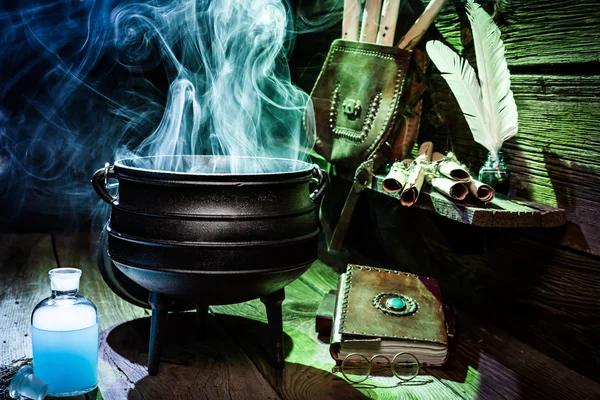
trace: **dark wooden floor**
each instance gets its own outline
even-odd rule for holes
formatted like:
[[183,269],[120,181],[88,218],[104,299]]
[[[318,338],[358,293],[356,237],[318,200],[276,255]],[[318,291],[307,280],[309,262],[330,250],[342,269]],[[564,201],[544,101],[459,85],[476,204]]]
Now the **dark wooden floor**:
[[600,385],[580,376],[491,326],[483,325],[460,313],[457,322],[458,342],[445,368],[424,370],[414,381],[401,385],[386,378],[378,378],[360,386],[352,386],[332,372],[333,362],[328,353],[328,346],[320,341],[314,331],[314,317],[322,296],[336,285],[337,274],[317,261],[303,277],[287,287],[284,308],[286,367],[284,371],[274,371],[269,364],[269,344],[264,308],[258,300],[235,305],[212,307],[208,336],[204,342],[195,341],[193,313],[171,314],[169,322],[169,337],[164,349],[160,373],[155,377],[149,377],[146,370],[149,318],[149,311],[129,304],[113,294],[103,281],[95,265],[95,235],[55,236],[55,248],[50,234],[31,235],[0,235],[0,364],[8,364],[22,357],[30,357],[29,317],[34,305],[50,293],[46,271],[58,265],[78,267],[84,270],[80,292],[95,302],[100,313],[101,333],[98,399],[348,399],[359,398],[398,399],[518,399],[600,399]]

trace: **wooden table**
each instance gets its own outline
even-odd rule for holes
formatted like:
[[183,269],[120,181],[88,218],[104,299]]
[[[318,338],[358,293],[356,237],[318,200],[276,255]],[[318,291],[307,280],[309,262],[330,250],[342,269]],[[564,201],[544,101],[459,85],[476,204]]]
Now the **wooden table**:
[[429,368],[408,384],[396,385],[392,378],[380,378],[360,386],[350,385],[332,371],[333,363],[326,344],[321,342],[314,331],[315,312],[324,294],[336,286],[337,274],[319,262],[315,263],[307,273],[286,288],[284,311],[286,366],[284,371],[275,371],[270,367],[269,341],[264,306],[257,300],[235,305],[211,307],[208,338],[201,342],[195,340],[193,313],[171,313],[159,376],[149,377],[146,370],[149,322],[149,311],[129,304],[113,294],[103,281],[95,265],[95,236],[86,234],[70,235],[31,234],[27,235],[1,235],[0,240],[0,274],[2,285],[0,296],[0,364],[8,364],[21,357],[32,357],[29,330],[30,313],[37,302],[49,295],[49,282],[46,271],[58,265],[83,269],[80,293],[92,299],[98,307],[101,325],[98,399],[353,399],[358,398],[397,399],[551,399],[600,399],[600,385],[577,374],[495,328],[459,313],[457,321],[457,344],[447,365],[439,369]]

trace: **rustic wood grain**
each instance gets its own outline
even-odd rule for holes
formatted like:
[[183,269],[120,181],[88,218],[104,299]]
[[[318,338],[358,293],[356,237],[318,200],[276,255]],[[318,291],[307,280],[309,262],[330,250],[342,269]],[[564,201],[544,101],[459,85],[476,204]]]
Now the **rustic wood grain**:
[[[600,99],[595,88],[600,87],[600,76],[512,75],[513,89],[519,112],[519,132],[516,137],[506,142],[503,149],[511,175],[511,194],[552,207],[558,207],[565,210],[567,220],[572,225],[561,234],[549,233],[558,243],[594,254],[600,254],[600,207],[595,195],[600,189],[600,153],[597,148],[600,144],[594,121],[600,120]],[[447,149],[453,150],[459,159],[476,171],[486,158],[486,150],[474,141],[466,123],[452,97],[449,103],[437,105],[447,118],[442,129],[421,132],[423,138],[433,138],[436,148],[443,151]],[[433,97],[444,98],[440,93],[449,89],[439,76],[431,77]]]
[[55,265],[50,235],[33,234],[29,235],[0,235],[0,280],[2,289],[0,292],[0,364],[10,364],[14,360],[25,357],[32,358],[30,323],[31,313],[36,304],[50,295],[50,283],[47,271],[56,266]]
[[[600,114],[599,96],[600,78],[593,64],[587,69],[582,69],[580,64],[600,61],[600,30],[596,29],[600,18],[594,1],[568,1],[552,0],[544,3],[512,0],[499,2],[502,11],[496,18],[505,41],[508,66],[513,67],[512,86],[519,112],[520,133],[505,144],[504,149],[513,178],[512,194],[539,203],[564,209],[571,224],[558,242],[600,256],[600,217],[595,196],[600,186],[600,154],[598,150],[599,139],[596,130]],[[428,118],[444,118],[443,125],[436,127],[436,132],[423,132],[428,128],[425,122],[420,136],[434,135],[437,149],[453,148],[463,161],[477,171],[486,157],[486,150],[473,141],[469,130],[454,100],[449,94],[447,86],[439,76],[432,76],[430,99],[435,105]],[[339,35],[339,28],[334,33],[330,30],[298,38],[294,67],[297,72],[296,81],[309,92],[322,64],[330,42]],[[458,15],[455,6],[459,2],[449,2],[435,22],[444,39],[460,52],[463,48],[461,40],[461,22],[465,26],[464,14]],[[302,2],[301,9],[306,19],[313,15],[316,20],[325,14],[339,13],[339,2],[333,1]],[[522,73],[530,70],[520,68],[535,65],[546,74]],[[444,87],[445,95],[440,95],[440,85]]]
[[149,332],[149,311],[126,302],[113,293],[103,281],[96,266],[96,249],[97,235],[83,234],[60,235],[56,237],[57,254],[61,265],[79,268],[83,271],[80,291],[94,302],[98,308],[101,328],[99,375],[99,388],[104,399],[154,399],[158,398],[181,399],[245,399],[250,392],[258,399],[280,399],[242,350],[234,344],[227,333],[214,324],[211,336],[206,342],[199,343],[195,341],[194,318],[193,314],[170,315],[167,340],[163,348],[163,357],[159,375],[149,378],[146,367]]
[[[421,210],[404,210],[389,206],[390,200],[367,204],[357,210],[355,231],[364,233],[354,243],[374,257],[408,268],[439,274],[447,291],[465,307],[481,312],[535,347],[593,377],[599,363],[597,350],[598,346],[597,302],[600,246],[600,207],[596,198],[600,187],[600,160],[598,128],[600,107],[598,63],[600,59],[597,2],[589,0],[532,2],[524,0],[499,1],[501,12],[496,18],[501,30],[512,75],[512,86],[519,112],[519,134],[503,147],[512,176],[511,194],[538,203],[536,208],[557,207],[566,210],[567,226],[553,229],[486,231],[446,226]],[[431,89],[425,101],[427,111],[420,134],[420,140],[433,139],[438,150],[451,149],[476,172],[486,157],[487,150],[474,142],[462,115],[442,78],[434,73],[430,79]],[[466,40],[466,54],[473,55],[469,46],[463,9],[458,15],[455,6],[465,1],[449,2],[435,23],[444,40],[461,52],[463,48],[461,37]],[[308,89],[319,70],[303,69],[303,83]],[[372,225],[363,223],[375,214],[381,214]],[[460,250],[471,254],[456,253],[457,242],[462,242]],[[386,244],[383,248],[368,245],[377,242]],[[404,215],[399,223],[396,215]]]
[[[365,395],[386,399],[402,398],[406,390],[423,399],[452,399],[453,392],[431,378],[423,378],[423,386],[387,389],[382,393],[372,389],[355,389],[344,380],[330,372],[334,363],[328,352],[328,345],[319,342],[314,331],[314,320],[321,294],[298,280],[287,288],[287,298],[284,304],[284,321],[288,351],[285,370],[280,372],[273,369],[270,363],[270,347],[264,305],[258,300],[235,305],[212,307],[217,313],[227,309],[229,315],[217,315],[217,324],[211,324],[212,334],[205,343],[194,344],[192,319],[170,316],[169,333],[186,332],[182,337],[171,336],[165,347],[161,373],[156,377],[148,377],[146,369],[148,318],[129,320],[147,315],[147,311],[128,304],[112,293],[101,279],[95,267],[95,238],[81,235],[57,236],[58,256],[62,265],[80,267],[86,275],[94,275],[94,284],[87,289],[96,294],[92,300],[110,298],[97,305],[104,321],[101,345],[100,390],[105,399],[120,398],[121,392],[132,398],[178,397],[186,398],[195,392],[198,399],[210,392],[200,389],[206,381],[206,370],[215,368],[232,381],[220,386],[221,393],[215,387],[208,398],[218,398],[227,394],[230,387],[244,394],[253,393],[257,399],[271,398],[271,386],[275,389],[277,398],[294,399],[312,399],[365,398]],[[260,383],[270,391],[262,391],[254,386],[257,369],[268,378]],[[170,395],[168,391],[179,386],[183,389]],[[142,314],[133,315],[130,310],[138,311]],[[222,358],[229,369],[224,368]],[[323,283],[316,283],[310,286],[318,286]]]
[[[270,365],[270,348],[263,304],[256,300],[236,305],[212,307],[214,314],[209,320],[209,334],[205,342],[196,342],[193,326],[194,316],[190,313],[170,314],[169,332],[160,375],[148,378],[145,366],[147,352],[149,320],[146,310],[130,305],[114,295],[102,281],[95,267],[95,251],[90,251],[95,239],[82,235],[56,236],[57,255],[62,266],[73,266],[83,269],[81,292],[96,302],[102,319],[100,375],[100,394],[104,399],[205,398],[234,398],[280,399],[377,398],[381,399],[524,398],[565,398],[566,393],[578,398],[593,398],[598,395],[600,386],[569,371],[565,367],[485,323],[473,322],[461,315],[458,321],[459,342],[449,364],[441,369],[428,369],[412,383],[384,389],[363,385],[354,388],[332,371],[333,361],[328,353],[328,344],[319,342],[314,331],[315,313],[322,296],[336,285],[337,273],[320,263],[315,263],[305,276],[288,286],[284,310],[284,322],[286,353],[286,370],[276,371]],[[7,288],[0,298],[3,316],[10,309],[14,315],[10,321],[19,328],[2,325],[2,334],[12,335],[2,351],[2,362],[29,355],[28,338],[18,334],[29,325],[29,315],[34,304],[47,295],[46,270],[55,266],[50,235],[3,235],[0,239],[0,277]],[[568,319],[569,310],[590,310],[596,305],[583,299],[562,305],[546,293],[548,307]],[[379,387],[390,385],[389,378],[377,378],[371,382]],[[22,309],[14,309],[15,292],[24,305]],[[559,288],[549,287],[550,293],[562,294]],[[575,272],[568,280],[579,279]],[[576,281],[576,285],[584,285],[584,281]]]
[[[592,0],[549,0],[542,2],[535,2],[524,0],[499,1],[500,12],[495,19],[500,28],[506,49],[507,62],[513,73],[536,67],[549,71],[560,68],[569,70],[578,77],[596,69],[593,64],[600,61],[600,32],[597,28],[600,23],[600,15],[597,11],[597,3]],[[298,37],[295,56],[292,63],[295,81],[305,90],[309,92],[317,76],[330,43],[335,39],[340,37],[343,0],[299,1],[298,9],[303,18],[313,22],[312,31]],[[461,40],[461,29],[468,26],[464,11],[464,2],[449,1],[443,9],[435,22],[435,26],[447,42],[460,52],[463,48]],[[414,10],[418,10],[418,0],[408,2]],[[401,13],[408,11],[405,7],[400,13],[410,20],[411,16]],[[429,0],[422,0],[422,4],[427,4]]]
[[[469,318],[463,314],[459,314],[457,328],[460,336],[457,342],[456,357],[451,357],[446,368],[438,369],[429,368],[428,372],[437,377],[457,392],[469,398],[512,399],[538,399],[561,398],[595,399],[600,397],[600,385],[590,385],[588,380],[575,372],[566,370],[559,362],[542,356],[532,348],[514,339],[505,333],[480,322]],[[561,370],[561,374],[555,374],[556,370]]]
[[[273,386],[281,397],[287,399],[343,399],[366,398],[390,399],[407,398],[430,399],[446,399],[461,398],[435,378],[428,376],[420,376],[416,382],[380,390],[364,385],[355,388],[339,376],[331,373],[334,362],[329,353],[328,343],[323,343],[319,340],[315,331],[315,314],[324,293],[336,287],[338,274],[317,261],[304,276],[286,287],[286,299],[283,304],[284,330],[292,342],[286,341],[287,350],[286,365],[284,371],[274,371],[269,363],[268,353],[269,343],[266,334],[266,326],[260,330],[243,329],[244,325],[249,326],[258,321],[265,321],[265,314],[261,303],[257,300],[236,305],[211,307],[217,312],[216,319],[227,326],[230,333],[242,328],[247,334],[235,336],[236,342],[242,347]],[[381,387],[394,386],[397,382],[392,378],[380,378],[371,380],[371,384]]]
[[[506,50],[506,56],[509,67],[550,66],[565,64],[578,64],[600,62],[600,32],[597,28],[600,23],[600,15],[597,11],[597,2],[590,0],[548,0],[541,2],[535,2],[524,0],[501,1],[499,3],[501,13],[496,19],[501,31]],[[436,26],[446,39],[456,45],[460,44],[460,22],[459,15],[464,16],[464,2],[449,2],[436,21]],[[458,10],[454,5],[459,5]]]
[[[349,244],[379,260],[386,266],[418,273],[431,275],[439,279],[448,298],[465,310],[470,310],[496,323],[502,328],[541,351],[591,378],[598,379],[596,367],[600,361],[600,324],[597,317],[600,306],[600,299],[597,295],[600,285],[599,263],[597,257],[555,246],[514,230],[464,228],[460,229],[462,225],[439,219],[421,210],[404,210],[384,196],[373,193],[365,207],[372,211],[368,218],[359,214],[360,229],[353,228]],[[407,257],[405,247],[408,243],[423,254],[416,261]],[[463,246],[457,250],[456,243]]]
[[[547,399],[552,398],[600,398],[600,385],[594,384],[577,373],[570,371],[558,362],[541,354],[531,347],[517,341],[502,331],[484,322],[475,320],[462,313],[457,316],[457,332],[458,338],[448,364],[442,368],[426,368],[427,373],[438,378],[455,392],[466,398],[492,399],[507,398]],[[320,280],[313,282],[320,292],[324,292],[337,281],[337,274],[323,264],[315,263],[311,268],[312,274],[321,276]],[[555,300],[553,306],[561,301]]]

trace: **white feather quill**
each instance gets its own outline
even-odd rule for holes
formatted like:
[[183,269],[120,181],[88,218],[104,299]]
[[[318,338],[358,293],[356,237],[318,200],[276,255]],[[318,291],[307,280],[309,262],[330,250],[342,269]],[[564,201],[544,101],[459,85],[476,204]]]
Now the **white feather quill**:
[[475,71],[469,64],[466,59],[462,58],[441,42],[436,40],[433,40],[426,43],[426,50],[432,61],[433,61],[454,94],[460,107],[475,138],[480,137],[489,137],[491,133],[487,122],[488,118],[487,113],[483,105],[482,96],[482,92]]
[[427,43],[427,52],[446,80],[455,96],[461,109],[465,115],[475,141],[481,144],[492,154],[492,158],[496,161],[498,152],[502,146],[503,142],[515,135],[518,130],[518,116],[513,94],[510,88],[510,75],[505,58],[505,48],[500,36],[500,31],[486,11],[472,0],[467,0],[467,10],[472,30],[477,63],[477,77],[474,71],[466,61],[440,42],[434,41]]

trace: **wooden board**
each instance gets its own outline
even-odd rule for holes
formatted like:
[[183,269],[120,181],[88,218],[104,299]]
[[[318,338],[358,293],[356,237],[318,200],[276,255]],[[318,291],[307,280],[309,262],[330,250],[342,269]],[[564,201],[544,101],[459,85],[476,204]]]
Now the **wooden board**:
[[[472,202],[455,202],[425,184],[424,188],[415,207],[431,211],[441,216],[460,223],[480,227],[507,228],[530,228],[535,227],[539,228],[556,227],[564,225],[566,221],[564,210],[522,199],[514,198],[503,198],[497,197],[491,202],[485,205]],[[385,176],[378,174],[372,178],[370,189],[393,198],[399,199],[399,193],[389,193],[383,190],[382,183]],[[352,180],[352,175],[343,175],[348,180]]]
[[[526,0],[498,1],[502,13],[495,19],[501,30],[506,49],[507,62],[513,73],[535,70],[568,70],[576,76],[581,76],[596,69],[593,64],[600,61],[600,15],[597,11],[598,4],[593,0],[547,0],[543,2],[534,2]],[[298,8],[302,16],[313,24],[309,32],[297,38],[295,53],[292,63],[295,82],[309,92],[319,72],[330,43],[335,39],[341,37],[342,0],[320,0],[316,1],[300,1]],[[436,20],[435,26],[447,42],[460,52],[463,48],[461,41],[462,28],[469,26],[465,16],[463,2],[448,1]],[[410,8],[418,10],[420,0],[409,0]],[[404,6],[400,16],[405,16],[409,8]],[[424,5],[430,0],[421,0]],[[460,5],[457,12],[456,4]]]
[[[411,383],[384,389],[366,385],[352,386],[332,371],[333,362],[328,353],[328,345],[320,342],[314,331],[315,313],[322,295],[336,286],[337,274],[318,262],[302,277],[289,286],[284,304],[284,322],[286,353],[286,370],[278,371],[271,369],[267,329],[263,304],[256,300],[236,305],[212,307],[213,317],[209,319],[209,335],[203,343],[194,341],[193,316],[189,313],[170,314],[169,329],[159,376],[148,378],[145,367],[149,321],[147,311],[126,303],[114,295],[102,281],[95,267],[94,239],[83,235],[56,237],[57,254],[61,265],[77,267],[83,270],[81,292],[94,300],[100,312],[101,324],[100,396],[105,399],[214,398],[303,399],[375,398],[382,399],[414,398],[425,399],[497,399],[499,394],[506,398],[562,398],[567,391],[577,398],[592,398],[600,393],[600,386],[571,373],[564,367],[488,325],[464,324],[462,329],[465,339],[453,355],[452,362],[444,369],[429,369]],[[55,264],[50,235],[2,235],[0,239],[1,276],[3,284],[10,284],[11,289],[1,295],[1,316],[12,310],[11,322],[18,327],[3,346],[2,363],[30,353],[24,333],[28,328],[30,310],[45,293],[48,286],[46,270]],[[391,378],[378,378],[370,382],[377,386],[389,386]],[[504,386],[516,380],[529,387]],[[23,307],[14,308],[17,296]]]
[[[329,353],[329,345],[320,341],[315,330],[315,314],[325,290],[335,289],[338,275],[317,261],[306,274],[286,288],[286,299],[283,304],[284,311],[284,330],[288,337],[285,344],[288,350],[285,371],[274,371],[268,361],[269,343],[266,334],[266,326],[259,330],[246,328],[258,321],[265,321],[265,313],[262,305],[258,300],[236,305],[212,307],[217,313],[217,319],[234,331],[242,327],[245,334],[236,336],[237,343],[242,347],[273,386],[282,398],[307,399],[356,399],[365,397],[383,399],[397,399],[406,396],[422,399],[447,399],[458,398],[455,393],[434,377],[419,377],[417,385],[404,385],[378,390],[363,384],[357,388],[347,384],[341,376],[331,373],[334,363]],[[380,378],[371,382],[381,386],[394,386],[397,382],[393,379]],[[325,277],[321,272],[330,271]]]
[[[579,397],[578,396],[594,398],[600,396],[599,385],[593,384],[596,388],[575,395],[572,390],[580,385],[586,385],[587,379],[576,373],[566,369],[558,362],[542,355],[532,348],[515,340],[502,331],[486,323],[475,320],[463,313],[459,313],[456,322],[457,340],[451,354],[450,362],[442,368],[427,368],[427,373],[438,378],[458,395],[467,398],[489,399],[506,398],[521,398],[534,399]],[[305,277],[313,283],[318,285],[320,293],[324,293],[337,282],[337,274],[323,264],[315,263]],[[554,371],[558,370],[564,371],[553,377]],[[310,279],[316,275],[320,276],[319,280]]]
[[357,210],[346,245],[353,247],[370,257],[378,259],[381,265],[397,269],[434,276],[439,279],[448,298],[463,309],[471,311],[495,323],[534,347],[590,377],[600,378],[595,371],[600,358],[600,326],[595,317],[600,306],[600,299],[597,294],[600,283],[600,264],[597,257],[544,243],[527,234],[522,234],[515,230],[492,230],[465,226],[442,219],[422,210],[407,210],[382,195],[375,193],[367,197],[362,210]]
[[245,399],[248,392],[256,394],[259,399],[280,399],[244,353],[219,326],[209,325],[213,328],[210,340],[205,343],[196,343],[193,326],[193,314],[171,315],[169,319],[168,337],[163,349],[164,359],[158,376],[149,377],[146,369],[149,332],[149,311],[125,302],[113,293],[103,281],[96,266],[95,249],[97,235],[80,234],[58,236],[56,240],[57,252],[61,265],[79,268],[83,271],[80,291],[94,302],[98,308],[101,327],[99,378],[100,392],[104,399],[120,399],[126,397],[136,399],[154,399],[158,398],[181,399],[209,398],[213,399]]
[[[519,135],[506,142],[503,148],[511,174],[511,194],[532,201],[564,209],[570,226],[559,234],[555,232],[548,233],[559,243],[594,254],[600,254],[600,207],[595,195],[600,189],[600,154],[597,149],[600,143],[593,121],[600,121],[600,98],[593,93],[600,83],[600,75],[582,77],[547,75],[512,75],[513,87],[519,112]],[[476,171],[486,157],[486,149],[474,142],[466,123],[452,97],[447,104],[438,103],[439,111],[455,117],[445,120],[445,129],[425,129],[421,133],[421,139],[431,138],[438,150],[452,149],[460,160]],[[439,76],[432,76],[432,95],[442,98],[447,87]]]
[[50,295],[49,279],[46,272],[55,265],[50,235],[1,235],[0,244],[0,279],[2,290],[0,290],[0,364],[9,364],[14,360],[25,357],[31,358],[30,318],[32,310],[38,302]]
[[[526,0],[515,0],[503,1],[498,1],[502,13],[497,20],[502,33],[502,38],[505,44],[508,64],[510,68],[546,65],[550,67],[563,64],[578,64],[600,62],[600,14],[597,9],[598,3],[593,0],[546,0],[542,2],[534,2]],[[459,47],[461,23],[459,16],[464,16],[464,3],[450,1],[441,13],[436,22],[436,26],[446,39]],[[457,3],[461,5],[458,10],[454,7]],[[463,26],[468,22],[463,18]]]

